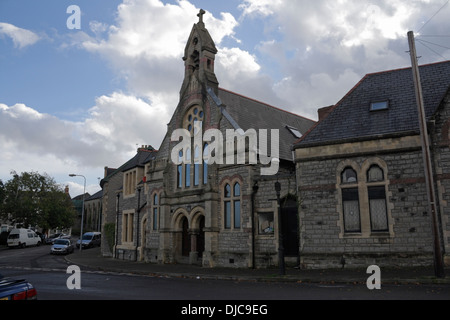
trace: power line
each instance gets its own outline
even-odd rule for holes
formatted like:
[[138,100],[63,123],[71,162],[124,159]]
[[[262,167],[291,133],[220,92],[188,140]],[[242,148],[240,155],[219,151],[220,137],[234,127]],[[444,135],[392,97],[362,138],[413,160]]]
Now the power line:
[[447,5],[450,1],[450,0],[448,0],[432,17],[421,27],[417,33],[421,33],[420,32],[433,18],[443,10],[446,5],[447,7]]
[[427,43],[433,45],[446,49],[450,49],[450,47],[443,46],[439,44],[438,44],[428,41],[420,39],[416,39],[416,41]]
[[[427,42],[419,39],[416,39],[416,41],[434,53],[444,59],[444,61],[445,61],[449,60],[438,52],[434,50],[424,43]],[[429,43],[428,41],[427,43]]]

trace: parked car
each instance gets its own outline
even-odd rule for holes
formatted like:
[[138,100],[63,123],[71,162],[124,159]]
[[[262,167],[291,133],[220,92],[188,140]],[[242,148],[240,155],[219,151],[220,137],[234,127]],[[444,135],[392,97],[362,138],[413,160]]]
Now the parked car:
[[71,240],[67,239],[61,239],[59,238],[54,241],[50,251],[51,254],[69,254],[74,252],[74,248],[72,243]]
[[33,231],[29,229],[19,228],[18,228],[11,230],[11,231],[7,239],[7,245],[9,248],[16,247],[21,247],[23,248],[27,246],[39,246],[41,243],[41,238]]
[[[82,235],[82,248],[91,248],[95,246],[100,246],[101,244],[101,233],[99,232],[88,232]],[[77,248],[81,247],[80,246],[80,240],[78,240],[76,244]]]
[[51,235],[45,240],[46,245],[47,244],[53,244],[56,239],[70,239],[70,235],[67,235],[62,233],[59,233]]
[[37,292],[33,285],[23,279],[17,280],[12,279],[3,277],[0,273],[0,300],[33,300],[37,299]]

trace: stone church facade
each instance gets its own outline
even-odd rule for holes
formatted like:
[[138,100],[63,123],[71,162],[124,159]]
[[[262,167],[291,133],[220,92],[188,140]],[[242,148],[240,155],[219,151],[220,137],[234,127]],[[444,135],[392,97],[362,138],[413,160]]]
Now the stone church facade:
[[[292,144],[316,122],[221,88],[214,70],[216,47],[202,20],[202,11],[199,22],[194,25],[186,45],[184,58],[185,76],[181,86],[179,103],[167,127],[167,133],[158,150],[150,146],[139,148],[135,157],[102,179],[104,216],[103,222],[116,225],[114,245],[104,242],[103,253],[119,259],[145,261],[155,263],[180,263],[197,264],[207,267],[267,267],[277,264],[279,243],[278,224],[278,204],[287,217],[283,224],[285,251],[288,262],[298,263],[297,199]],[[182,128],[190,135],[183,138],[172,135]],[[183,141],[188,146],[179,151],[176,149]],[[277,194],[275,187],[277,181],[280,187]]]
[[[395,70],[366,75],[337,105],[319,109],[319,122],[313,121],[219,87],[214,68],[217,49],[203,21],[203,10],[188,39],[183,57],[185,73],[181,86],[179,103],[167,127],[167,132],[158,150],[151,146],[141,146],[133,158],[116,170],[106,170],[101,184],[103,191],[103,225],[114,226],[114,233],[103,236],[102,253],[119,259],[163,263],[199,264],[205,267],[244,267],[262,268],[278,265],[278,249],[283,248],[287,263],[305,268],[349,267],[377,265],[429,265],[433,263],[433,241],[426,189],[411,68]],[[448,206],[450,185],[450,92],[450,61],[421,67],[422,80],[433,159],[438,208],[440,241],[444,254],[450,250],[450,210]],[[176,132],[184,128],[184,137]]]

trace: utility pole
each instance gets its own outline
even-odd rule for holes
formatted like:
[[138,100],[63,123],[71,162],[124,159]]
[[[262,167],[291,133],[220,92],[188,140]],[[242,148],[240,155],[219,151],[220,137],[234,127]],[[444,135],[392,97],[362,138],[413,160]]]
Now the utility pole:
[[408,35],[408,39],[412,65],[413,77],[416,95],[416,100],[418,108],[419,121],[421,136],[423,158],[425,173],[425,179],[429,205],[429,210],[431,214],[433,235],[434,261],[435,276],[439,278],[444,278],[445,276],[443,258],[440,241],[440,237],[437,212],[436,207],[436,198],[434,184],[434,180],[431,159],[429,142],[425,111],[419,70],[415,45],[414,32],[409,30]]

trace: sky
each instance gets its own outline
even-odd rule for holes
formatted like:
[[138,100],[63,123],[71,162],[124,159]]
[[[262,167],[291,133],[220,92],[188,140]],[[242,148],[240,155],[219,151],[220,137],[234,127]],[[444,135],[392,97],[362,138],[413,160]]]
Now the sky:
[[[411,66],[406,32],[414,31],[420,64],[450,60],[450,0],[338,0],[334,1],[316,0],[207,0],[0,0],[0,179],[4,182],[12,178],[11,171],[46,173],[63,187],[68,185],[72,197],[82,194],[84,189],[84,177],[68,177],[72,173],[86,177],[86,191],[92,194],[100,190],[99,182],[104,176],[104,167],[117,168],[135,155],[139,145],[151,145],[158,150],[166,131],[166,127],[177,105],[184,74],[183,54],[185,46],[200,9],[206,10],[204,21],[218,49],[215,71],[221,87],[317,121],[317,109],[337,103],[365,74]],[[79,10],[72,10],[74,4]]]

